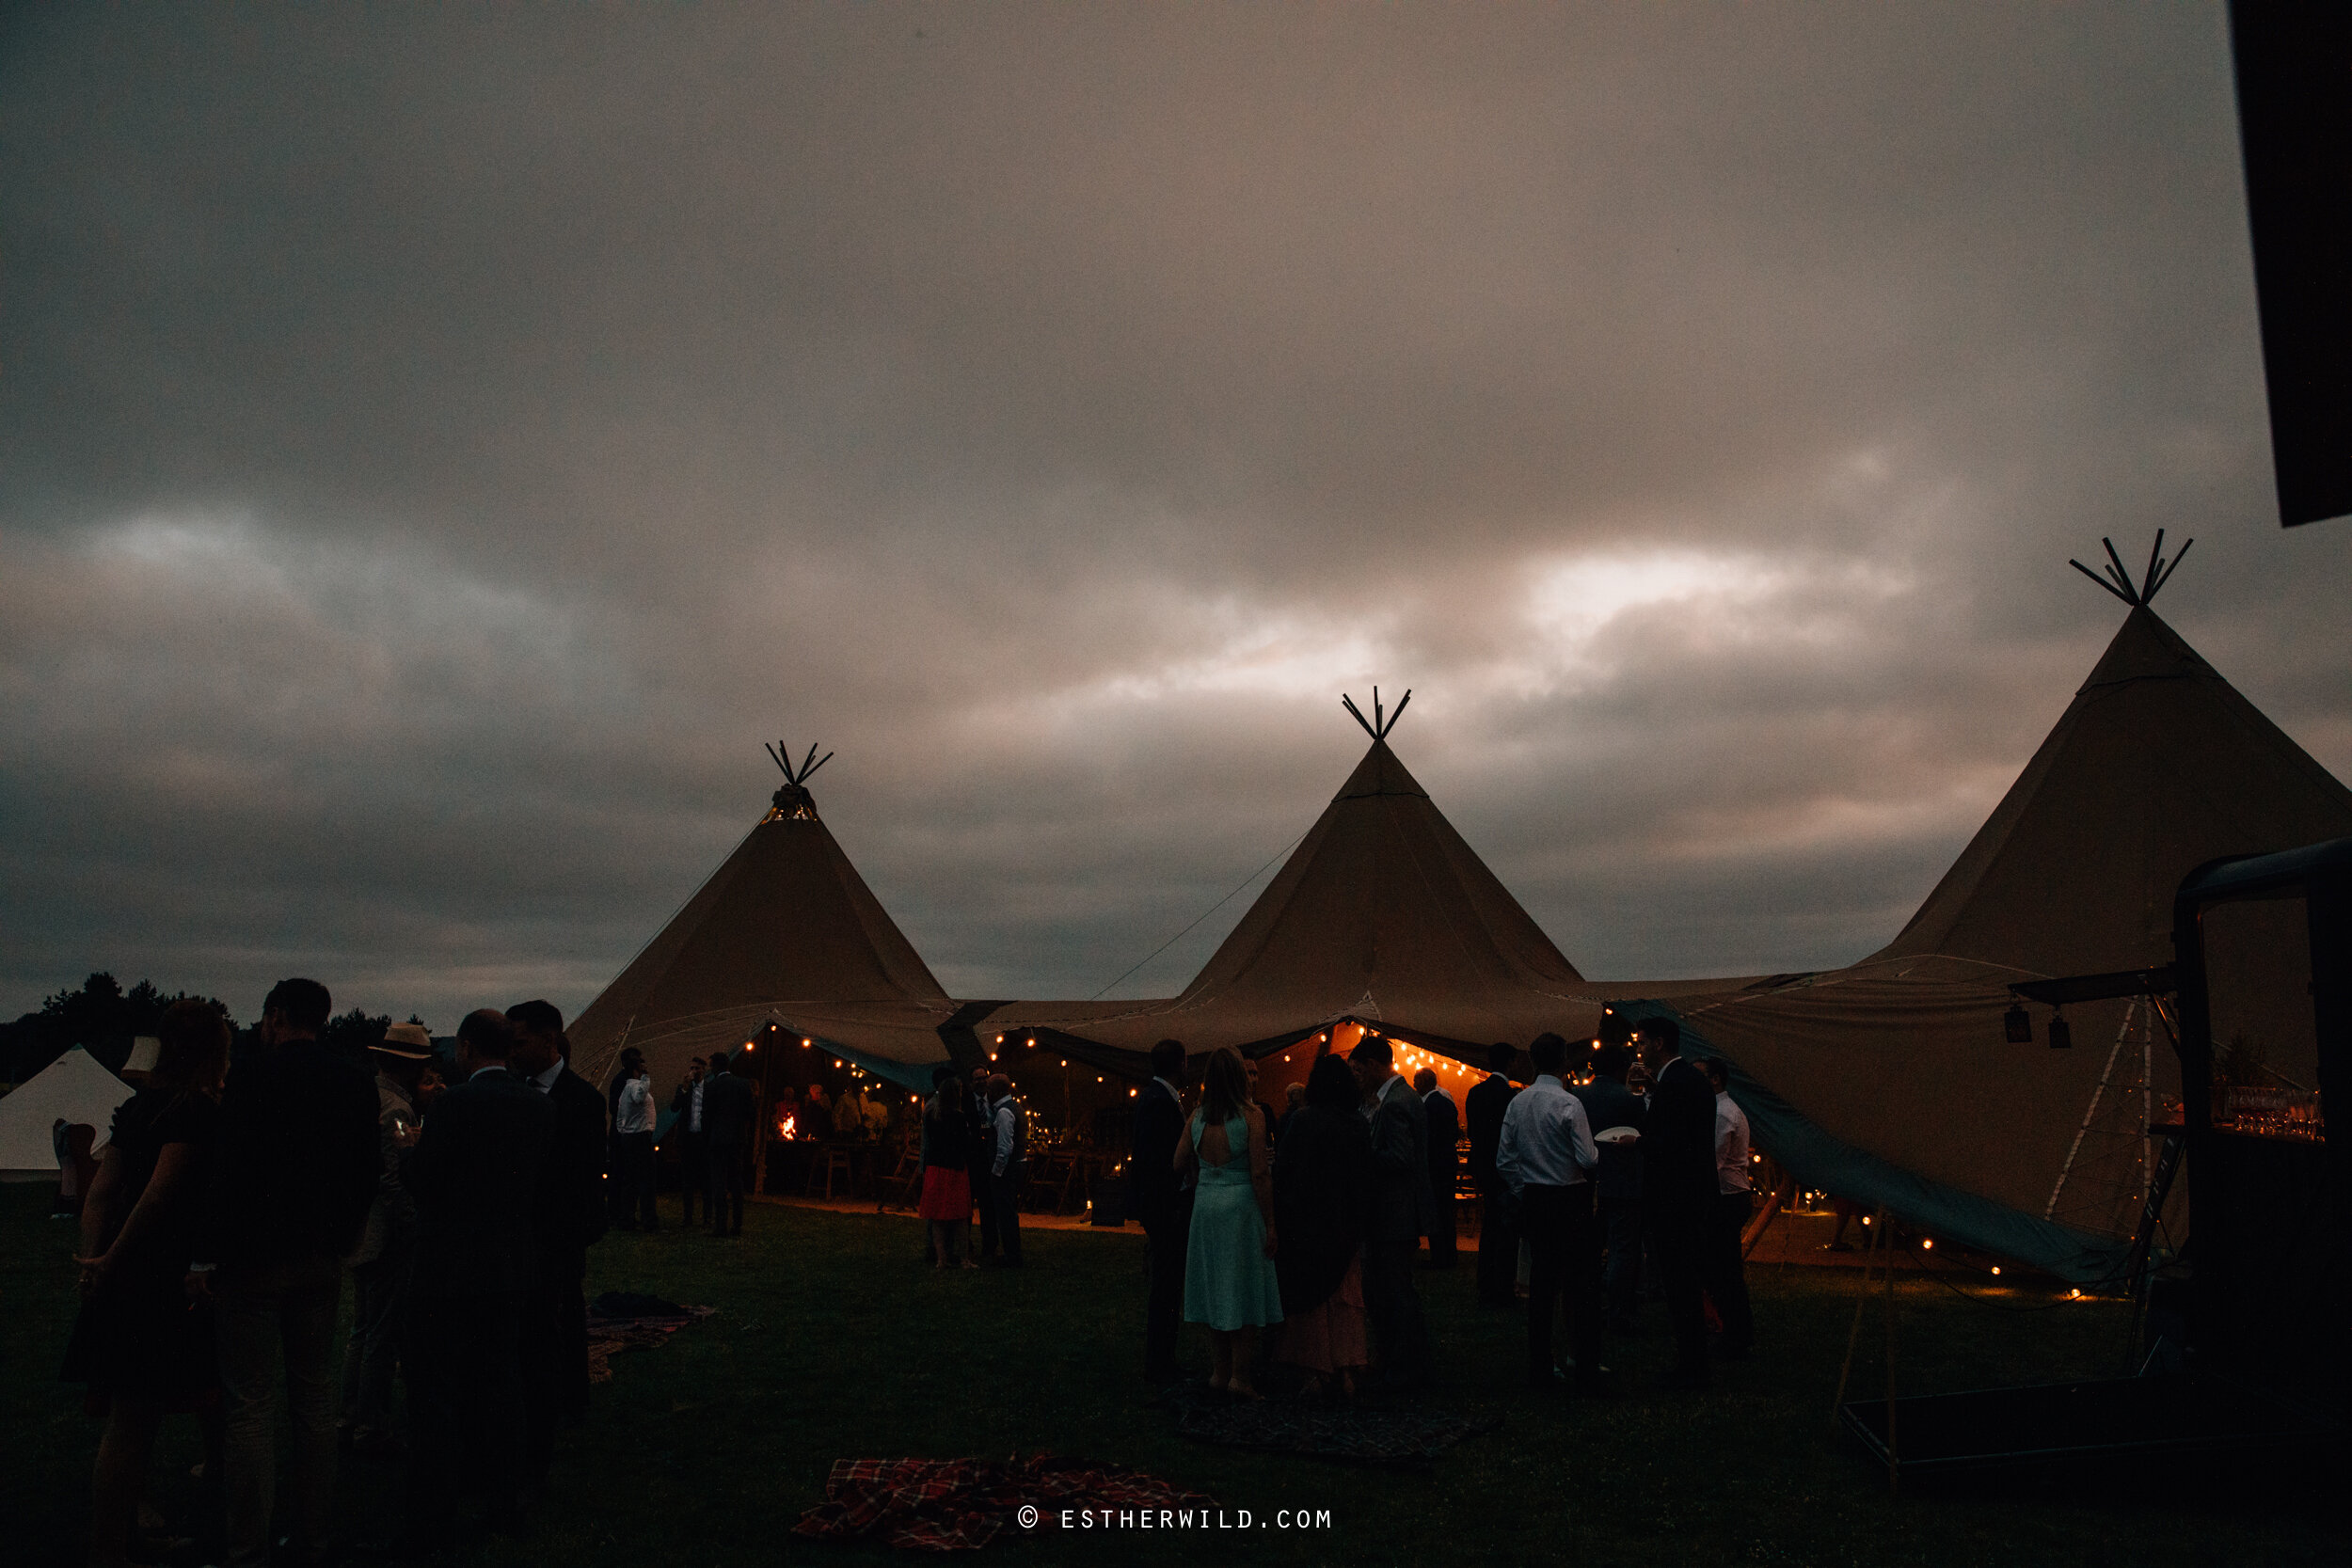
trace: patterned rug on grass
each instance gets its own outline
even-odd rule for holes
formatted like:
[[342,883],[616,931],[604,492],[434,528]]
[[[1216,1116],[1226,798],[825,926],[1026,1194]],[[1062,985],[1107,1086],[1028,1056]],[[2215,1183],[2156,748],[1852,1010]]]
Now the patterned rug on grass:
[[1029,1459],[988,1460],[836,1459],[824,1485],[826,1501],[803,1513],[793,1533],[818,1539],[875,1538],[896,1547],[934,1551],[979,1549],[1009,1526],[1025,1530],[1041,1525],[1057,1528],[1063,1509],[1171,1511],[1185,1523],[1204,1510],[1216,1510],[1215,1500],[1136,1470],[1083,1459],[1041,1455]]
[[624,1351],[657,1348],[679,1329],[711,1315],[715,1309],[705,1307],[679,1306],[641,1292],[605,1291],[588,1305],[586,1323],[590,1383],[611,1382],[610,1356]]
[[1367,1465],[1416,1465],[1428,1463],[1451,1447],[1503,1425],[1501,1416],[1470,1417],[1406,1406],[1317,1402],[1272,1394],[1260,1401],[1234,1401],[1197,1381],[1168,1388],[1163,1402],[1177,1412],[1180,1435],[1217,1445],[1327,1457]]

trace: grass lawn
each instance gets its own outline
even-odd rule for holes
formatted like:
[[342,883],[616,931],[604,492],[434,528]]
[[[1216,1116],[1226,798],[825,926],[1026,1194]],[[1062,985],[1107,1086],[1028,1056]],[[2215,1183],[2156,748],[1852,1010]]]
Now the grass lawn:
[[[719,1310],[658,1351],[619,1355],[587,1428],[569,1435],[545,1521],[529,1542],[485,1545],[473,1560],[577,1568],[907,1560],[904,1553],[801,1542],[787,1533],[837,1456],[1074,1454],[1139,1466],[1267,1520],[1280,1507],[1330,1511],[1330,1528],[1296,1533],[1011,1532],[989,1555],[1041,1563],[1196,1561],[1229,1557],[1309,1562],[2118,1564],[2346,1561],[2341,1515],[2309,1502],[2194,1507],[2161,1497],[2087,1502],[1890,1498],[1883,1475],[1831,1433],[1828,1410],[1860,1277],[1847,1271],[1763,1269],[1754,1276],[1760,1354],[1700,1397],[1650,1390],[1669,1349],[1654,1307],[1651,1338],[1612,1345],[1629,1392],[1605,1406],[1538,1402],[1520,1393],[1521,1320],[1475,1306],[1470,1266],[1422,1279],[1442,1363],[1441,1403],[1506,1419],[1422,1472],[1379,1471],[1200,1446],[1178,1437],[1137,1379],[1142,1245],[1136,1235],[1033,1233],[1025,1272],[937,1275],[918,1264],[915,1222],[757,1205],[739,1243],[694,1234],[613,1235],[592,1253],[590,1290],[637,1289]],[[0,1258],[8,1328],[0,1355],[0,1501],[9,1562],[77,1564],[96,1426],[55,1376],[74,1309],[68,1224],[46,1220],[46,1188],[0,1187]],[[1919,1281],[1900,1292],[1900,1376],[1907,1393],[2113,1372],[2120,1354],[2121,1309],[2106,1304],[2001,1311]],[[399,1479],[382,1466],[347,1461],[342,1488],[348,1532],[369,1534]],[[157,1494],[169,1506],[192,1496],[193,1430],[172,1422]],[[1882,1387],[1875,1310],[1857,1369],[1858,1387]],[[1205,1340],[1185,1351],[1205,1370]]]

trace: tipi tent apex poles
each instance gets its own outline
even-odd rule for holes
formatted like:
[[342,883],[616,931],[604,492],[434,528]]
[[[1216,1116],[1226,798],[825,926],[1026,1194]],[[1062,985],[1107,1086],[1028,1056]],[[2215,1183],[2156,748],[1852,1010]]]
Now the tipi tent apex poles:
[[1374,689],[1375,717],[1368,721],[1349,695],[1343,693],[1342,702],[1343,706],[1375,741],[1381,741],[1392,731],[1409,701],[1412,691],[1408,689],[1394,713],[1384,716],[1376,685]]
[[2136,584],[2109,538],[2101,539],[2111,564],[2104,568],[2105,577],[2074,559],[2068,563],[2129,606],[2139,607],[2149,604],[2193,546],[2193,538],[2185,542],[2178,554],[2168,563],[2161,555],[2165,531],[2157,530],[2147,569]]
[[781,740],[771,745],[763,741],[763,746],[792,785],[804,785],[807,779],[836,753],[828,751],[821,759],[816,757],[817,746],[812,744],[797,769],[790,762],[788,743]]

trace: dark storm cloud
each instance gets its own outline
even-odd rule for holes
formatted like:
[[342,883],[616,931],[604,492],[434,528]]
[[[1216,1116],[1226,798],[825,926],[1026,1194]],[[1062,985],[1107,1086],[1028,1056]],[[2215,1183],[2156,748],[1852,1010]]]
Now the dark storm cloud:
[[[2352,768],[2344,531],[2274,530],[2223,23],[2218,8],[1104,10],[841,8],[13,11],[0,45],[0,1012],[103,964],[253,1002],[275,974],[310,968],[366,1006],[445,1014],[518,990],[581,1005],[757,816],[776,732],[838,748],[818,792],[834,830],[950,989],[969,994],[1090,994],[1303,832],[1359,751],[1336,691],[1416,688],[1399,750],[1470,839],[1588,974],[1651,975],[1804,967],[1851,958],[1891,936],[2064,705],[2116,619],[2063,560],[2164,527],[2201,538],[2163,608],[2228,675],[2341,775]],[[1173,990],[1240,911],[1255,883],[1121,989]]]

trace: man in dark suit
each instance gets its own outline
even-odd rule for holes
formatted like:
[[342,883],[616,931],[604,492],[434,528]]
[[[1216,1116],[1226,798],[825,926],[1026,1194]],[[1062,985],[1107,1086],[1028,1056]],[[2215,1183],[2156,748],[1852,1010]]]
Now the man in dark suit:
[[711,1058],[711,1075],[704,1085],[704,1110],[709,1165],[709,1211],[714,1236],[739,1236],[741,1232],[745,1173],[750,1158],[758,1109],[756,1089],[750,1080],[730,1071],[730,1057],[720,1052]]
[[1380,1366],[1379,1386],[1397,1392],[1426,1387],[1433,1371],[1430,1339],[1412,1275],[1419,1241],[1432,1226],[1426,1107],[1394,1070],[1391,1042],[1368,1033],[1350,1053],[1349,1064],[1365,1097],[1375,1154],[1375,1174],[1364,1244],[1363,1289]]
[[1643,1101],[1627,1088],[1632,1054],[1624,1045],[1606,1044],[1595,1053],[1593,1082],[1572,1091],[1585,1106],[1588,1123],[1598,1144],[1600,1164],[1597,1186],[1597,1226],[1607,1253],[1602,1284],[1606,1327],[1618,1334],[1632,1334],[1640,1283],[1642,1243],[1642,1152],[1639,1134],[1645,1113]]
[[1518,1234],[1511,1192],[1496,1172],[1496,1151],[1504,1115],[1518,1090],[1508,1076],[1518,1052],[1505,1041],[1489,1047],[1489,1076],[1470,1089],[1465,1098],[1465,1122],[1470,1144],[1470,1171],[1481,1196],[1477,1285],[1479,1301],[1487,1306],[1507,1307],[1514,1302]]
[[508,1008],[511,1070],[548,1101],[557,1120],[548,1160],[546,1223],[536,1229],[537,1265],[524,1307],[523,1341],[528,1422],[524,1470],[527,1485],[542,1486],[551,1463],[557,1421],[584,1417],[589,1388],[584,1290],[586,1249],[605,1234],[609,1212],[603,1190],[608,1142],[605,1097],[568,1067],[569,1049],[560,1011],[544,1000],[532,1000]]
[[1145,1335],[1145,1377],[1155,1383],[1173,1382],[1179,1375],[1176,1351],[1192,1195],[1174,1171],[1174,1154],[1184,1129],[1185,1114],[1181,1091],[1187,1065],[1182,1042],[1163,1038],[1151,1051],[1153,1078],[1139,1090],[1133,1123],[1133,1147],[1127,1172],[1127,1215],[1142,1224],[1148,1240],[1150,1277]]
[[1458,1254],[1455,1229],[1456,1175],[1458,1166],[1459,1116],[1452,1098],[1439,1086],[1433,1069],[1423,1069],[1416,1074],[1413,1087],[1423,1102],[1426,1115],[1428,1163],[1432,1212],[1429,1227],[1430,1268],[1442,1269],[1454,1268]]
[[680,1163],[679,1181],[683,1225],[691,1227],[698,1198],[703,1202],[707,1221],[709,1180],[707,1130],[704,1119],[702,1099],[707,1081],[707,1061],[698,1055],[690,1061],[686,1079],[675,1090],[671,1107]]
[[[336,1408],[329,1361],[341,1294],[342,1259],[357,1249],[381,1177],[380,1103],[371,1079],[317,1038],[332,1012],[329,992],[314,980],[282,980],[265,999],[255,1053],[231,1070],[222,1096],[217,1144],[192,1252],[189,1290],[215,1298],[215,1338],[224,1401],[223,1497],[230,1563],[269,1561],[274,1499],[290,1543],[280,1560],[323,1561],[328,1550],[337,1450]],[[281,1365],[294,1430],[289,1497],[273,1499],[278,1445],[273,1428]]]
[[1708,1382],[1703,1295],[1708,1240],[1717,1219],[1717,1164],[1714,1150],[1715,1104],[1713,1089],[1699,1068],[1680,1056],[1680,1029],[1673,1019],[1644,1019],[1636,1033],[1642,1059],[1653,1081],[1642,1127],[1643,1204],[1657,1251],[1677,1347],[1677,1364],[1665,1386],[1679,1388],[1701,1388]]
[[483,1498],[491,1528],[514,1528],[518,1521],[528,1420],[522,1361],[523,1314],[538,1271],[541,1235],[554,1226],[549,1158],[557,1138],[558,1111],[548,1099],[508,1069],[513,1038],[503,1015],[485,1009],[468,1015],[458,1031],[458,1082],[433,1107],[402,1173],[420,1217],[406,1344],[413,1385],[406,1550],[419,1551],[448,1545],[453,1534],[451,1502],[471,1492]]

